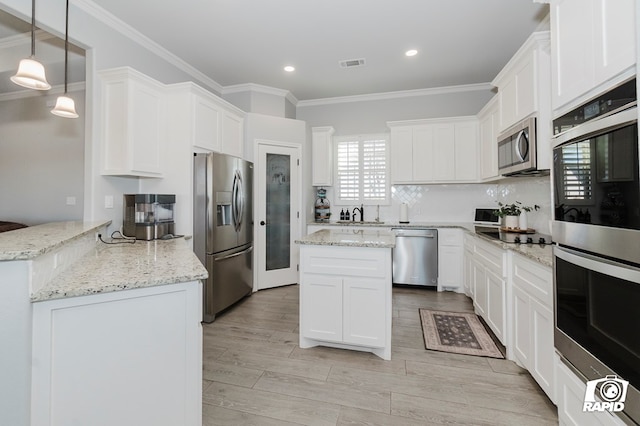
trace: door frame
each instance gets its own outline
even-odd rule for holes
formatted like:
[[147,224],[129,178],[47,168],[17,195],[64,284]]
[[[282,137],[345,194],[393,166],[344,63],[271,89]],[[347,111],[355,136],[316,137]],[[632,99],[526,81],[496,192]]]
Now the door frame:
[[[260,149],[261,146],[269,146],[295,149],[298,161],[298,179],[299,185],[297,206],[297,224],[291,224],[292,240],[298,239],[301,235],[303,212],[302,213],[303,191],[302,154],[302,146],[297,143],[255,138],[254,147],[254,173],[253,177],[254,181],[253,201],[254,211],[254,245],[253,292],[260,290],[258,285],[259,279],[258,268],[259,256],[264,255],[263,251],[264,247],[260,247],[258,238],[259,230],[259,215],[264,210],[258,204],[259,191],[258,190],[258,179],[263,177],[258,168]],[[293,249],[291,261],[292,265],[299,265],[300,250],[298,244],[292,244]],[[299,283],[299,274],[296,282]]]

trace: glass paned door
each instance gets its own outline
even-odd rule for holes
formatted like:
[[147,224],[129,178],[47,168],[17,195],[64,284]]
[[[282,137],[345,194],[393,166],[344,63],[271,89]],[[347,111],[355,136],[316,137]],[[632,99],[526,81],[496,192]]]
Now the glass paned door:
[[278,269],[289,268],[291,264],[290,246],[291,242],[291,155],[267,153],[266,158],[266,236],[266,270],[269,271]]
[[298,247],[294,242],[300,232],[300,221],[299,216],[301,191],[299,166],[300,148],[289,146],[285,143],[280,144],[272,141],[259,141],[255,173],[256,179],[255,186],[256,204],[254,209],[256,221],[256,285],[258,290],[296,283],[298,282],[298,272],[297,268],[299,255]]

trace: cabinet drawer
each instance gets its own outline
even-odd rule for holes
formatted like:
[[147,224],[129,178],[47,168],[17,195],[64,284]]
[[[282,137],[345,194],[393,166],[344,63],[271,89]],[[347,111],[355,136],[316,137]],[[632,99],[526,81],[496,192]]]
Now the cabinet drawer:
[[463,241],[465,250],[467,250],[474,251],[475,247],[475,238],[472,234],[464,233],[463,237]]
[[349,247],[329,246],[303,246],[301,248],[301,263],[304,269],[303,273],[312,273],[328,275],[332,275],[368,277],[386,277],[389,272],[389,261],[391,254],[391,249],[357,247],[353,248]]
[[523,257],[514,253],[512,271],[513,279],[513,283],[518,286],[532,296],[539,300],[545,307],[552,308],[553,304],[553,282],[551,269]]
[[463,243],[463,232],[458,229],[444,229],[440,228],[438,231],[438,237],[439,245],[452,246],[461,246]]
[[485,266],[493,270],[493,272],[501,276],[506,276],[505,265],[505,251],[486,242],[476,240],[474,253]]

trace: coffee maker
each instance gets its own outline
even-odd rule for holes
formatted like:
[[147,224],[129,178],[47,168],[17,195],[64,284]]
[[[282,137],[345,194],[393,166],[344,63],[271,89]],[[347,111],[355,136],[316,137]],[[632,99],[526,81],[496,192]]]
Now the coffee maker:
[[141,240],[149,240],[158,239],[175,234],[174,212],[175,202],[175,195],[165,194],[124,194],[123,234],[128,237],[134,237]]

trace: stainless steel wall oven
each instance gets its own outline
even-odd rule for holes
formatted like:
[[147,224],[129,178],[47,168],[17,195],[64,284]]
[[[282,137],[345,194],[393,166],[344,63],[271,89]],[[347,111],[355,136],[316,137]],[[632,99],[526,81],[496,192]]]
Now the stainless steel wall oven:
[[634,78],[554,121],[553,179],[554,203],[553,241],[558,244],[554,248],[555,346],[563,361],[586,380],[604,379],[608,375],[615,375],[629,382],[624,411],[620,415],[627,423],[640,423],[640,187],[636,82]]

